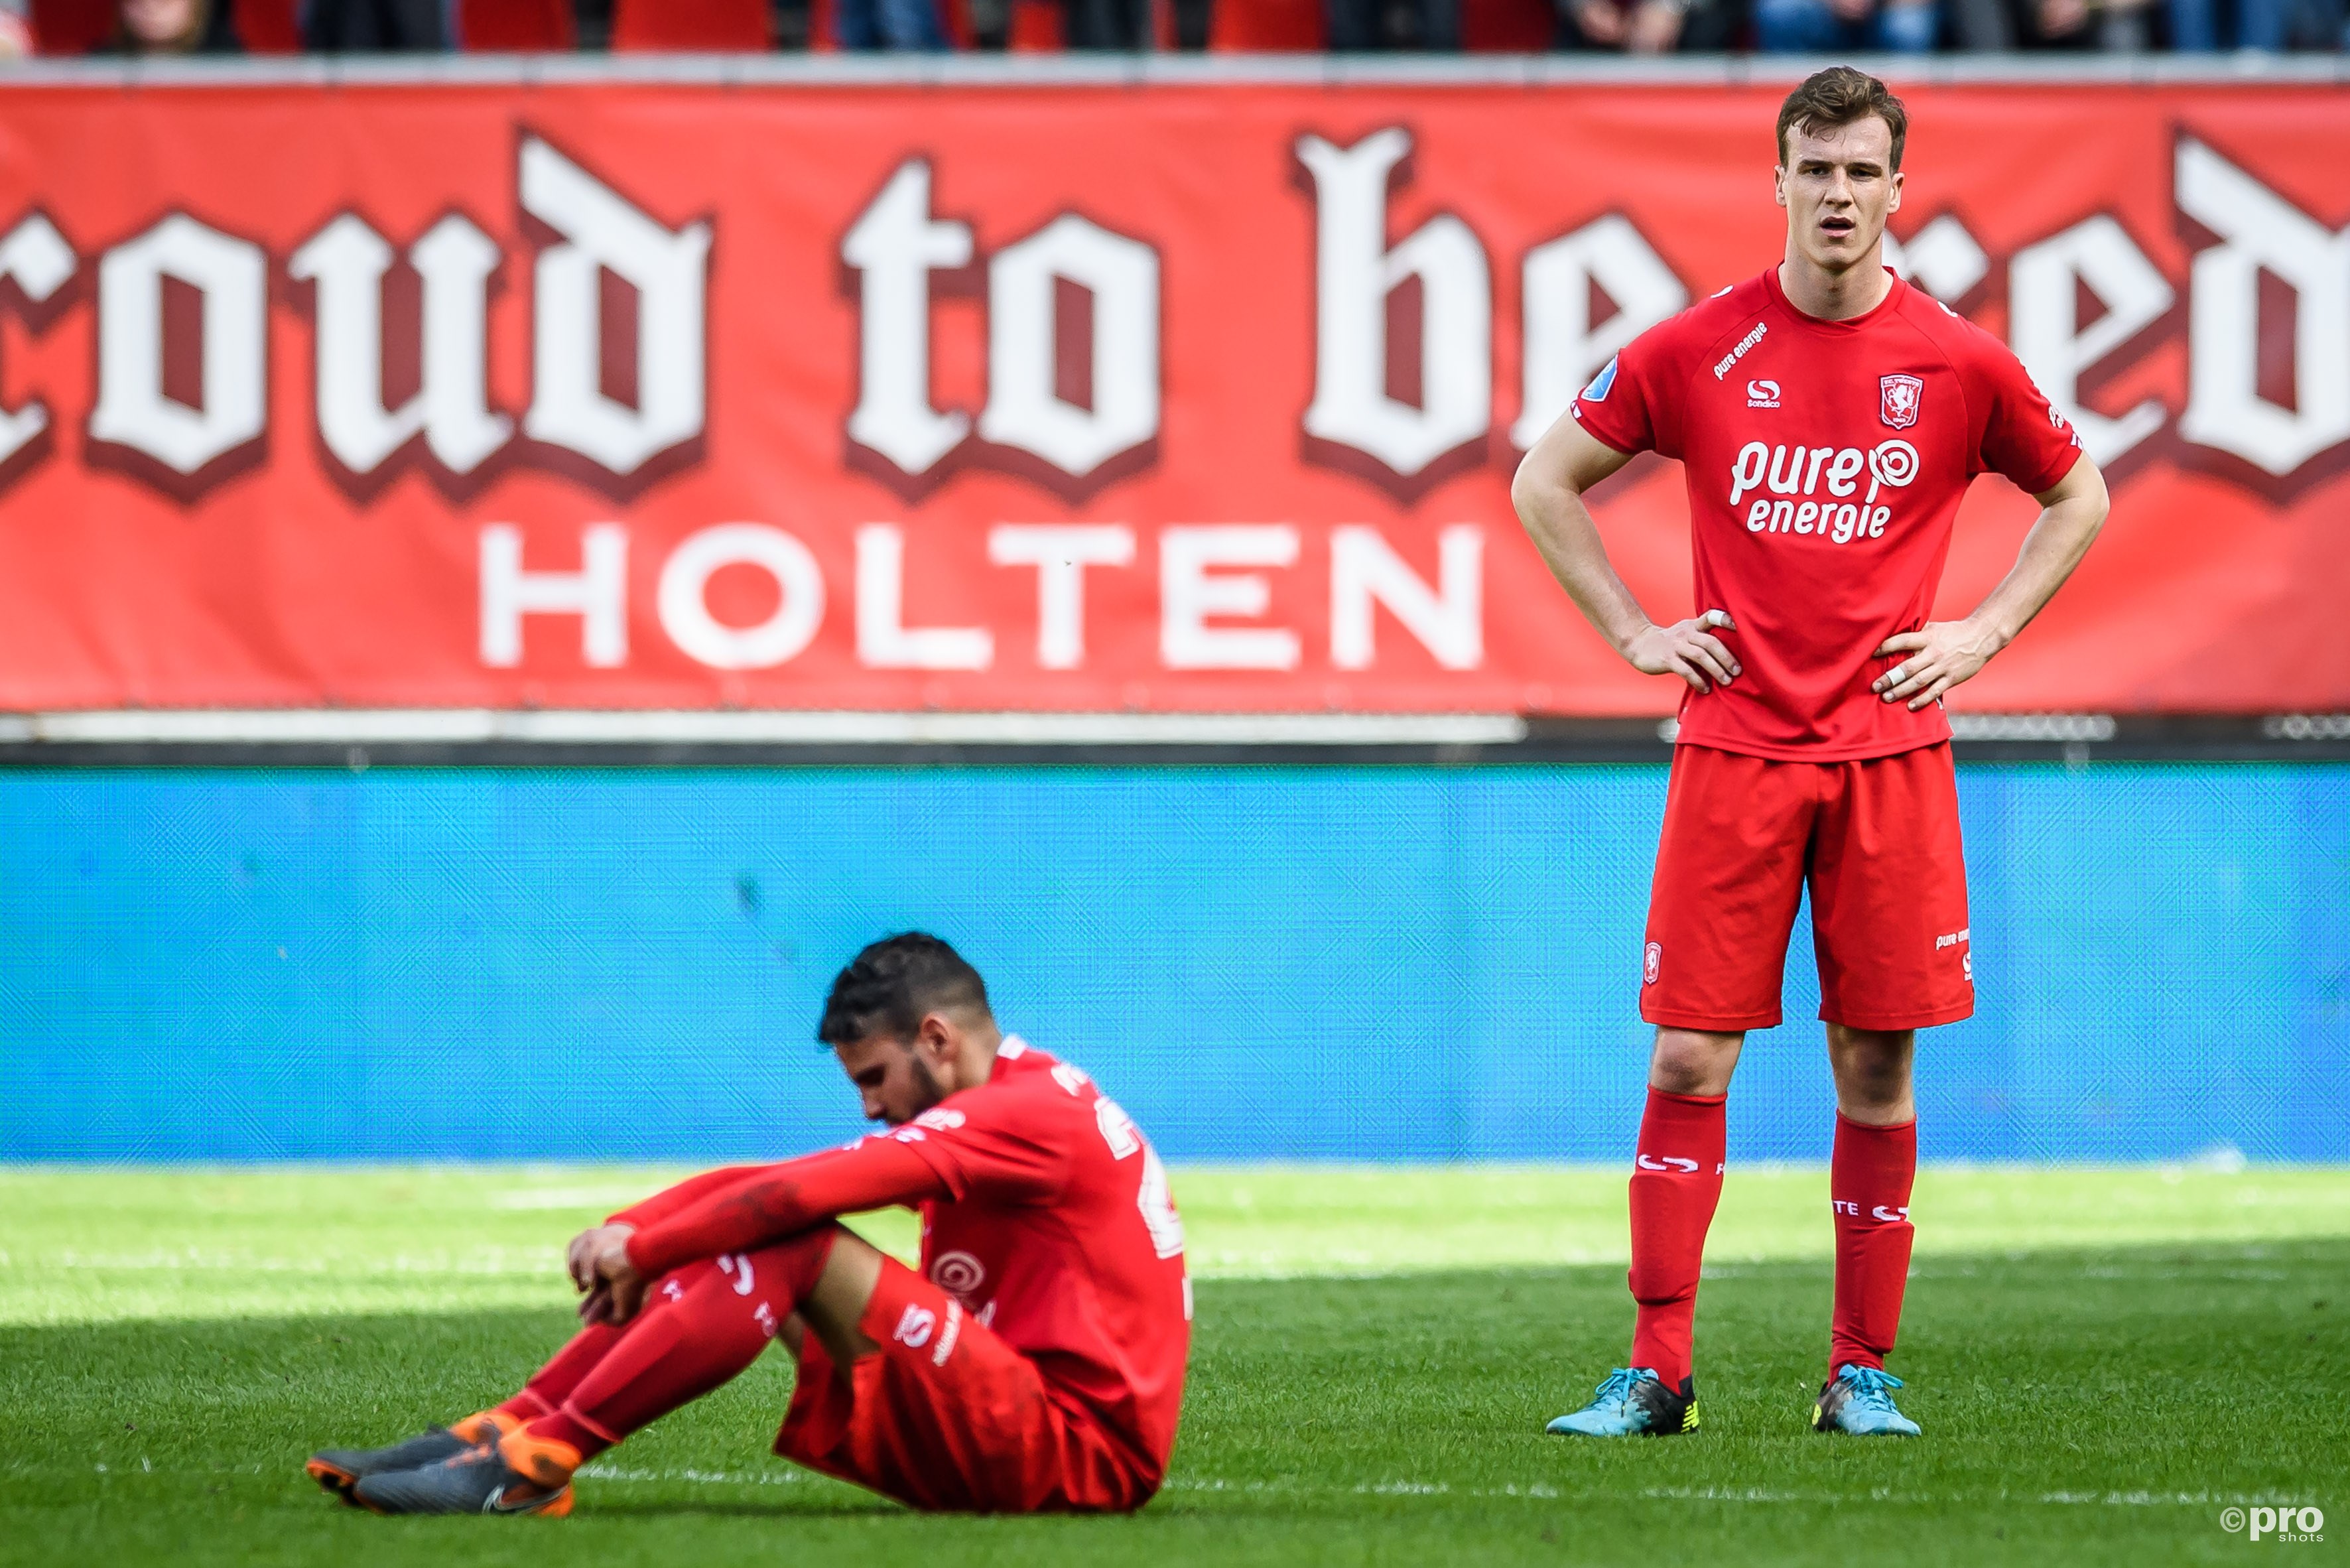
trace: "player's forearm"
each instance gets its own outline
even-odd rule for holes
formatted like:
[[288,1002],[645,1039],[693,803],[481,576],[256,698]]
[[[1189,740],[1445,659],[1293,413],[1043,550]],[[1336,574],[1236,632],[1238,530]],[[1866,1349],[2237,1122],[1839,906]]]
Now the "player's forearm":
[[847,1214],[948,1196],[949,1187],[929,1162],[906,1145],[879,1137],[854,1146],[786,1162],[750,1174],[628,1239],[629,1261],[648,1280],[697,1259],[753,1251]]
[[608,1217],[606,1224],[628,1224],[643,1230],[709,1196],[748,1177],[775,1168],[773,1163],[721,1168],[699,1173]]
[[1513,500],[1525,531],[1554,576],[1591,624],[1618,653],[1624,653],[1635,637],[1653,624],[1608,560],[1596,524],[1578,491],[1567,483],[1522,474],[1513,487]]
[[2007,646],[2046,605],[2081,563],[2104,524],[2109,505],[2101,482],[2092,489],[2060,496],[2046,505],[2023,541],[2015,565],[1969,617],[1996,652]]

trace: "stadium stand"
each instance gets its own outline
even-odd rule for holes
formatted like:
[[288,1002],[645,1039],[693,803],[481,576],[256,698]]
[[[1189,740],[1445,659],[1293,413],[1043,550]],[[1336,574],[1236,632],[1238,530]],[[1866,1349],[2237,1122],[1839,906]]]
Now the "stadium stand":
[[[1296,54],[1350,48],[1457,48],[1468,54],[1831,52],[1857,48],[1904,52],[2095,54],[2342,52],[2350,40],[2345,0],[1453,0],[1457,6],[1354,0],[446,0],[453,47],[484,53],[838,51],[942,48],[1035,54],[1104,48]],[[283,56],[322,47],[365,50],[379,35],[368,16],[407,15],[410,47],[441,48],[442,26],[432,0],[382,6],[348,0],[183,0],[196,22],[180,42],[146,46],[147,52]],[[0,0],[17,36],[28,26],[36,53],[54,57],[137,51],[118,27],[119,0]]]
[[1461,26],[1463,49],[1474,53],[1543,52],[1552,47],[1557,29],[1557,16],[1549,0],[1462,0]]
[[[570,0],[460,0],[458,38],[468,52],[567,52],[577,47],[577,21]],[[258,48],[248,33],[247,48]],[[271,4],[285,5],[286,0],[271,0]],[[250,9],[254,0],[244,0]]]
[[[235,25],[245,51],[254,54],[283,55],[301,53],[305,47],[298,18],[298,0],[236,0],[234,9]],[[478,3],[469,7],[468,19],[472,11],[485,8]],[[549,4],[561,5],[564,0],[549,0]],[[501,4],[515,4],[515,0],[501,0]]]
[[1209,33],[1209,48],[1221,52],[1312,52],[1325,47],[1326,26],[1322,0],[1254,0],[1245,5],[1221,4],[1212,7]]
[[773,46],[772,19],[767,0],[613,0],[611,46],[615,52],[736,51],[764,51]]
[[115,9],[112,0],[35,0],[32,15],[35,35],[41,53],[47,55],[77,55],[88,53],[106,41],[113,30]]

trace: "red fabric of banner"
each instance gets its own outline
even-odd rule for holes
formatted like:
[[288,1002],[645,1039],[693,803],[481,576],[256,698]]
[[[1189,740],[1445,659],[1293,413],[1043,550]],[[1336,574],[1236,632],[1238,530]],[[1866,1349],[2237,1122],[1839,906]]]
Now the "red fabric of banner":
[[[0,708],[217,704],[1670,712],[1676,688],[1630,672],[1583,624],[1519,532],[1506,493],[1518,452],[1627,328],[1770,265],[1783,242],[1770,188],[1775,89],[1195,87],[983,88],[350,85],[24,89],[0,109]],[[2350,708],[2350,660],[2339,652],[2350,377],[2342,348],[2350,103],[2322,87],[1917,88],[1898,234],[1920,286],[2015,346],[2048,393],[2080,420],[2116,483],[2113,524],[2071,587],[1953,705],[1979,710],[2268,711]],[[1681,475],[1649,458],[1610,483],[1597,507],[1612,556],[1653,616],[1690,610]],[[1963,508],[1939,613],[1964,614],[2011,563],[2033,504],[1987,477]]]

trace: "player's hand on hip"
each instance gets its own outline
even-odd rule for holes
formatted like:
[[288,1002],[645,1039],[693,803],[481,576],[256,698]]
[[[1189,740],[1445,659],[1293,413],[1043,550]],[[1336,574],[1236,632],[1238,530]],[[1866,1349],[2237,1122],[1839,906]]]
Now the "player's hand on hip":
[[583,1293],[591,1291],[595,1282],[590,1262],[608,1240],[616,1234],[623,1243],[635,1231],[635,1226],[624,1223],[606,1223],[582,1231],[572,1239],[567,1250],[567,1269],[575,1287]]
[[1630,639],[1623,652],[1628,662],[1644,674],[1676,674],[1702,694],[1715,684],[1729,684],[1743,669],[1728,647],[1711,633],[1716,629],[1737,630],[1736,624],[1727,610],[1709,609],[1697,617],[1663,627],[1652,625]]
[[1898,657],[1901,661],[1877,678],[1870,688],[1887,702],[1904,701],[1911,711],[1918,711],[1977,673],[1999,649],[1993,635],[1968,621],[1930,622],[1919,630],[1898,634],[1887,639],[1876,651],[1876,657]]

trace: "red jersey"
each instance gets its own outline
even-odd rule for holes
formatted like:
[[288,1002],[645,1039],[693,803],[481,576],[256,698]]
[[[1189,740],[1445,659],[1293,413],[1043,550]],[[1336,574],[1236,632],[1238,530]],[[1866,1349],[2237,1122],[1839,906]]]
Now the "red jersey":
[[1743,667],[1734,682],[1682,697],[1680,742],[1772,758],[1820,762],[1887,755],[1949,739],[1950,732],[1939,702],[1915,713],[1872,692],[1871,682],[1899,659],[1875,656],[1885,639],[1926,624],[1947,558],[1957,507],[1976,473],[1996,471],[2035,495],[2055,485],[2080,458],[2080,441],[2005,345],[1897,278],[1880,305],[1853,320],[1827,321],[1801,313],[1783,295],[1775,266],[1648,329],[1623,349],[1578,397],[1572,412],[1589,435],[1622,453],[1651,450],[1682,461],[1690,502],[1697,609],[1727,609],[1737,628],[1716,632]]
[[1079,1069],[1007,1036],[987,1085],[956,1093],[904,1127],[872,1137],[904,1142],[929,1161],[952,1196],[923,1202],[920,1271],[1038,1366],[1049,1387],[1135,1445],[1155,1483],[1163,1474],[1176,1432],[1187,1358],[1192,1293],[1183,1260],[1184,1234],[1160,1160],[1131,1119]]

